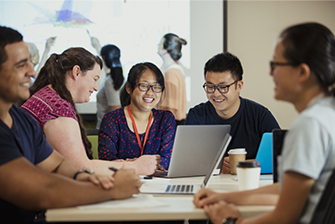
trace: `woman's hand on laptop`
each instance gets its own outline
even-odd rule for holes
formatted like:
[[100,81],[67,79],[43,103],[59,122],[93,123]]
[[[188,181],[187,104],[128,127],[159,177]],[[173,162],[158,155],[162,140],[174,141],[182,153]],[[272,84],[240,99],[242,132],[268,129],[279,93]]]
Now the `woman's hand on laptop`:
[[160,155],[143,155],[138,158],[130,159],[126,159],[126,161],[131,162],[133,167],[136,171],[137,174],[142,175],[150,175],[154,173],[157,167],[157,163],[158,165],[160,162]]
[[224,200],[223,195],[219,193],[213,191],[206,188],[203,188],[199,190],[194,196],[193,202],[195,206],[199,208],[203,208],[206,205],[216,203],[219,201]]

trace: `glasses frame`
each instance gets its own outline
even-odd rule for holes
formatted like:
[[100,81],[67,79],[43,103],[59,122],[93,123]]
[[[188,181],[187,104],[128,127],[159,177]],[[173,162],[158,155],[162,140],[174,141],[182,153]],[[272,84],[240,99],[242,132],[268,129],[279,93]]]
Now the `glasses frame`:
[[277,66],[297,66],[297,65],[296,63],[288,62],[280,62],[270,61],[270,68],[271,74],[274,70],[276,65]]
[[[163,91],[163,87],[162,86],[158,84],[150,85],[146,83],[138,83],[137,85],[138,89],[142,92],[148,92],[151,87],[151,90],[155,93],[161,93]],[[143,90],[139,87],[143,84],[144,84],[148,86],[147,90]],[[160,86],[161,88],[161,90],[159,92],[155,91],[153,87],[155,86]]]
[[219,86],[221,85],[215,85],[213,86],[214,90],[215,91],[209,92],[207,91],[206,88],[208,86],[205,82],[203,85],[203,87],[206,93],[213,94],[216,90],[217,89],[220,93],[224,94],[229,92],[229,87],[237,83],[239,80],[237,80],[232,83],[223,87],[222,89],[228,88],[227,89],[227,91],[221,91],[221,90]]

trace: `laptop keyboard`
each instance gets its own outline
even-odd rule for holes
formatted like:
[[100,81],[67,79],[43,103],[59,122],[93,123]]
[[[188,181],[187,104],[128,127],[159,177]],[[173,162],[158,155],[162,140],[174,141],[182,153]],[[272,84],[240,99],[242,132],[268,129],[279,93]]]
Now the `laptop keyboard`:
[[189,193],[193,192],[193,185],[168,185],[165,191],[167,193]]

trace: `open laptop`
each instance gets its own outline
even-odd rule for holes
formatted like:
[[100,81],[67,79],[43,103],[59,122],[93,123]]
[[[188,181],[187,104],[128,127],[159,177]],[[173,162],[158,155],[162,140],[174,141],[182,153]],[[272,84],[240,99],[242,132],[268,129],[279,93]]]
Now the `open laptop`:
[[272,136],[273,136],[272,132],[264,132],[262,136],[257,153],[255,160],[260,162],[261,168],[261,175],[273,174],[273,162],[272,143]]
[[179,125],[177,127],[175,139],[168,171],[164,173],[156,173],[152,176],[166,177],[170,178],[177,177],[205,176],[210,169],[212,164],[215,159],[218,152],[221,148],[225,135],[230,133],[231,125]]
[[215,156],[215,157],[210,166],[210,168],[207,172],[202,184],[201,185],[197,184],[167,184],[169,183],[163,184],[156,184],[148,182],[146,182],[141,186],[140,191],[141,193],[148,194],[194,194],[202,188],[200,187],[206,187],[215,169],[218,165],[223,157],[226,150],[231,140],[231,136],[227,133],[226,133],[223,140],[220,148]]
[[277,160],[277,156],[281,155],[283,145],[285,136],[288,130],[275,129],[272,131],[273,135],[273,179],[274,183],[278,182],[278,177],[277,168],[278,164]]

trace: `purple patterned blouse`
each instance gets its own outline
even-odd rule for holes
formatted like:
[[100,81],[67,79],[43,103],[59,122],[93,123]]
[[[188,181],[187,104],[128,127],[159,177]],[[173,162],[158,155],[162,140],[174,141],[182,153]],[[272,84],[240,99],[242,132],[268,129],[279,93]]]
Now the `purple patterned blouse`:
[[51,119],[55,119],[59,117],[69,117],[74,119],[78,121],[76,114],[73,107],[69,102],[63,99],[53,90],[49,86],[45,86],[29,98],[21,107],[27,111],[28,111],[42,128],[47,121]]
[[[124,108],[123,107],[109,112],[104,115],[99,132],[99,148],[98,146],[99,159],[108,160],[135,158],[140,157],[141,152],[137,142],[135,133],[130,130],[128,126],[124,112]],[[144,148],[144,154],[159,154],[161,157],[161,165],[166,169],[168,169],[170,161],[174,140],[176,128],[175,118],[170,111],[152,109],[154,120],[150,128],[148,138]],[[139,135],[143,140],[145,133]]]

